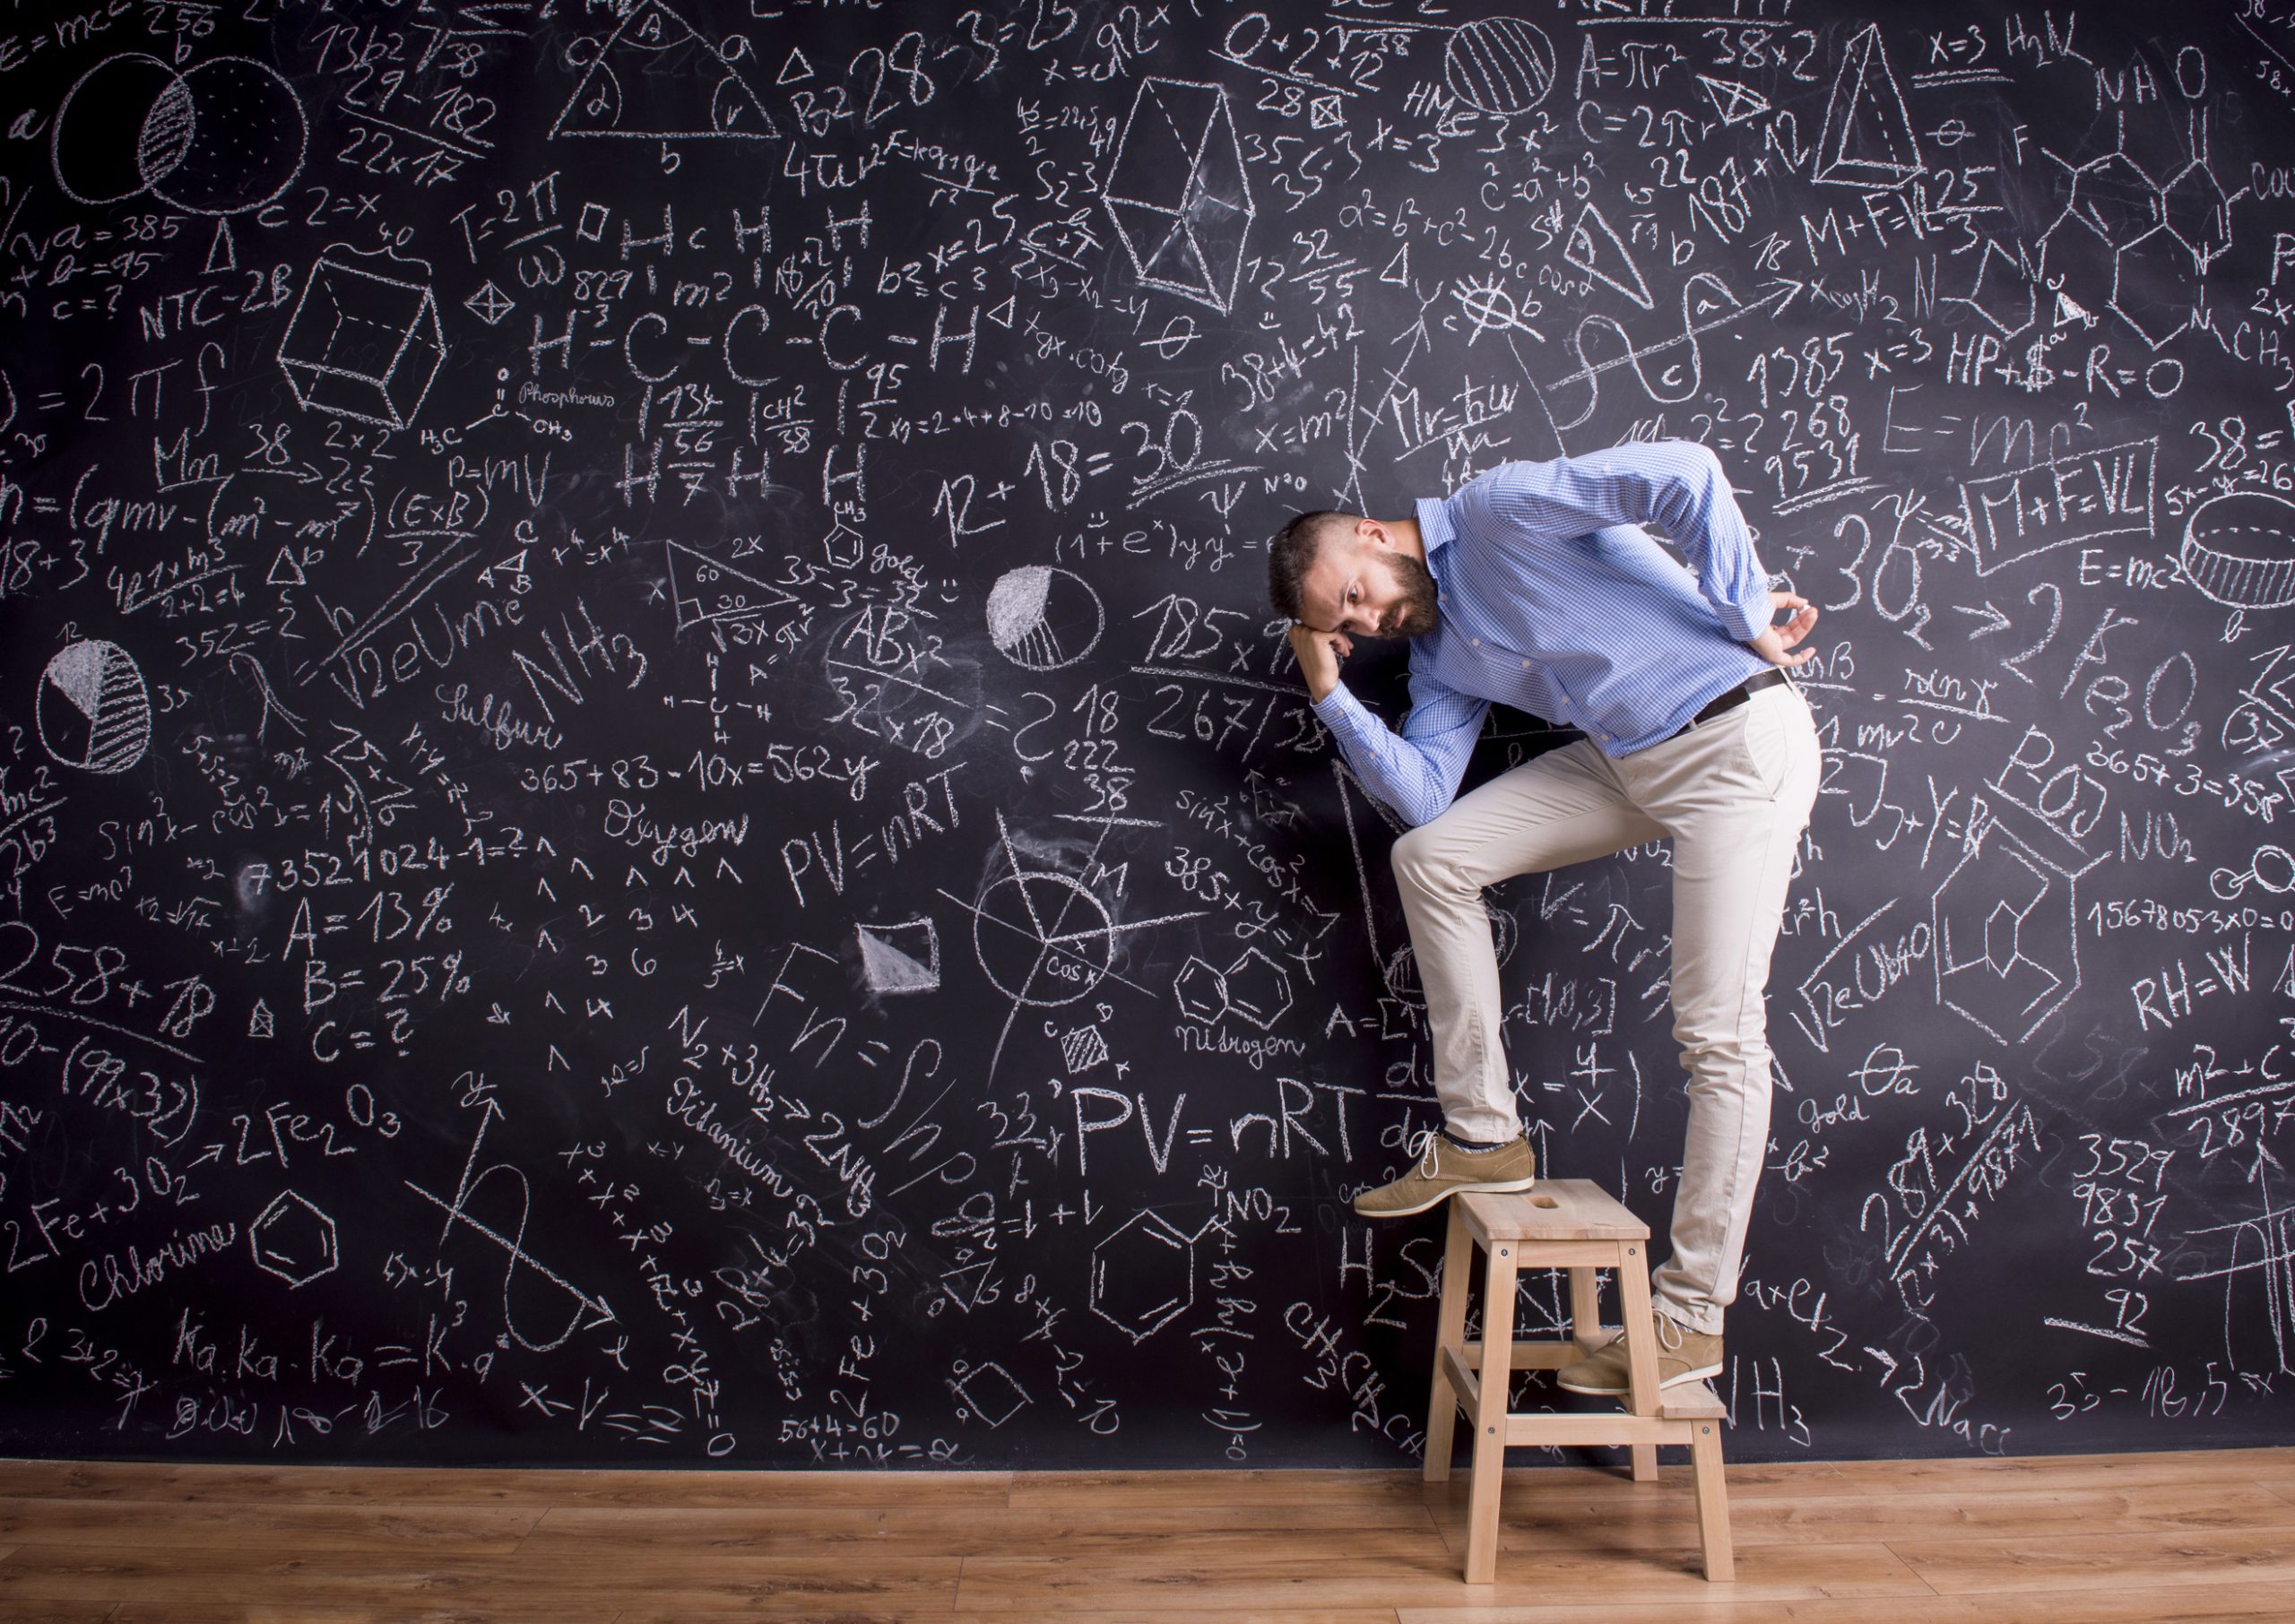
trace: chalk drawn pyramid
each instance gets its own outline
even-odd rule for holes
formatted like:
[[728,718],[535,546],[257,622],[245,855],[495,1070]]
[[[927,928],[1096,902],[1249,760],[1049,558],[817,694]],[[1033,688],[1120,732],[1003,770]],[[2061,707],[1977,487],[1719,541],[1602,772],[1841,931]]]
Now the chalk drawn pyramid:
[[732,64],[748,48],[745,38],[731,36],[732,49],[720,50],[661,0],[640,0],[601,48],[550,131],[551,136],[596,136],[672,141],[731,138],[775,138],[780,132],[754,91]]
[[1832,88],[1811,178],[1814,182],[1883,189],[1897,186],[1925,169],[1903,99],[1887,61],[1877,23],[1869,23],[1849,41]]
[[1227,312],[1232,306],[1242,266],[1245,237],[1254,212],[1225,91],[1217,85],[1150,77],[1143,80],[1122,132],[1104,199],[1140,281]]

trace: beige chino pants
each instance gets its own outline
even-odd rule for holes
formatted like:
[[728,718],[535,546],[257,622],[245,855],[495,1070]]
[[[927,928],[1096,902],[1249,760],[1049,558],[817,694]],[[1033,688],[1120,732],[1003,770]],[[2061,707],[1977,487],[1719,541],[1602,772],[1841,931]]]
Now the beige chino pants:
[[1676,1320],[1704,1334],[1719,1334],[1723,1310],[1734,1299],[1755,1185],[1764,1162],[1771,1093],[1764,989],[1797,847],[1817,793],[1822,752],[1808,703],[1790,681],[1772,686],[1674,739],[1614,761],[1583,738],[1501,774],[1397,841],[1391,857],[1415,950],[1432,1033],[1436,1094],[1452,1134],[1487,1142],[1523,1131],[1500,1032],[1503,1003],[1483,888],[1513,876],[1546,870],[1670,837],[1673,880],[1671,994],[1690,1109],[1670,1234],[1672,1257],[1652,1274],[1652,1300]]

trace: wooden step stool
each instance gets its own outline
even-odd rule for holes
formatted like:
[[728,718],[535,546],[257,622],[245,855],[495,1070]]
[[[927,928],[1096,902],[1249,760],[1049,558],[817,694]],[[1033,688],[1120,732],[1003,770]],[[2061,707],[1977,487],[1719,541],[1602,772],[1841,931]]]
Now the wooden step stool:
[[[1685,1444],[1691,1450],[1706,1578],[1724,1582],[1735,1576],[1719,1440],[1724,1408],[1707,1383],[1679,1384],[1659,1395],[1647,1258],[1648,1227],[1588,1179],[1552,1179],[1520,1193],[1464,1192],[1451,1196],[1425,1461],[1425,1481],[1448,1481],[1455,1414],[1463,1410],[1474,1434],[1466,1582],[1489,1585],[1494,1578],[1500,1496],[1505,1449],[1511,1445],[1629,1446],[1634,1481],[1655,1481],[1658,1445]],[[1508,1411],[1509,1378],[1517,1369],[1557,1369],[1602,1345],[1597,1270],[1609,1268],[1619,1283],[1632,1387],[1625,1406],[1616,1413],[1553,1413]],[[1569,1270],[1572,1336],[1517,1340],[1512,1334],[1518,1271],[1539,1266]],[[1474,1248],[1485,1251],[1484,1340],[1463,1340]]]

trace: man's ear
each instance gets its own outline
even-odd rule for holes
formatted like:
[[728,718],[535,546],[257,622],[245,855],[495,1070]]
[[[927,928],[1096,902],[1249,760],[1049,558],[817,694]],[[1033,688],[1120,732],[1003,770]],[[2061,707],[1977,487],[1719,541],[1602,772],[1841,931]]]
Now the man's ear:
[[1383,523],[1373,518],[1366,516],[1358,519],[1355,530],[1355,534],[1358,541],[1366,541],[1377,545],[1390,545],[1391,540]]

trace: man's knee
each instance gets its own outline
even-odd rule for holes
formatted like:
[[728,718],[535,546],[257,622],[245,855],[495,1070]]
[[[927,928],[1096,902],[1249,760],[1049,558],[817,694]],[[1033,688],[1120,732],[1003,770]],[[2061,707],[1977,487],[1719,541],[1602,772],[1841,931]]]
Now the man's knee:
[[1772,1054],[1761,1023],[1720,1029],[1705,1029],[1677,1019],[1673,1034],[1679,1047],[1679,1059],[1693,1089],[1745,1083],[1747,1087],[1768,1088]]
[[1392,845],[1390,860],[1399,886],[1427,893],[1459,889],[1462,882],[1455,866],[1439,856],[1439,843],[1431,832],[1432,825],[1421,825],[1405,832]]

